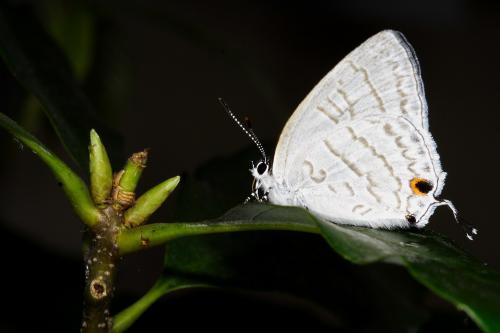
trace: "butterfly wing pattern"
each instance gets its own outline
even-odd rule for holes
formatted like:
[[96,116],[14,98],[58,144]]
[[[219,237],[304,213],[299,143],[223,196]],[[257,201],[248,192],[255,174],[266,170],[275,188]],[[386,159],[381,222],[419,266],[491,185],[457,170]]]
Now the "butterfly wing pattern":
[[300,206],[325,219],[339,223],[386,228],[415,226],[422,227],[427,223],[435,208],[444,203],[436,198],[441,192],[446,174],[442,171],[435,143],[428,129],[428,111],[418,62],[413,49],[400,32],[385,30],[371,37],[348,55],[323,78],[297,108],[287,123],[279,139],[271,171],[257,177],[258,186],[268,193],[269,201],[276,204]]

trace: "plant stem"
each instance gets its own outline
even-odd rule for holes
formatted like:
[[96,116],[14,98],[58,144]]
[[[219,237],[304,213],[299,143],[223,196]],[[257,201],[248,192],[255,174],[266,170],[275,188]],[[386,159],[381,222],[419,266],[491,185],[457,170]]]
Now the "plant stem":
[[111,332],[112,328],[112,318],[110,314],[110,306],[114,291],[114,279],[116,271],[116,264],[119,257],[116,241],[119,228],[122,222],[122,216],[115,211],[110,207],[103,210],[103,219],[92,231],[92,237],[88,251],[85,256],[86,272],[86,279],[83,314],[81,328],[81,332],[85,333],[106,332]]
[[168,241],[179,238],[188,236],[229,232],[265,230],[282,230],[315,233],[319,233],[319,229],[314,225],[291,221],[290,222],[262,221],[249,223],[249,220],[235,220],[230,222],[196,223],[163,223],[151,224],[131,229],[124,230],[118,235],[117,242],[120,256],[121,255],[137,251],[143,249],[164,244]]
[[209,288],[214,287],[207,284],[203,284],[177,277],[162,277],[152,288],[137,301],[114,317],[113,333],[121,333],[128,329],[149,307],[161,297],[176,290],[188,288],[203,287]]

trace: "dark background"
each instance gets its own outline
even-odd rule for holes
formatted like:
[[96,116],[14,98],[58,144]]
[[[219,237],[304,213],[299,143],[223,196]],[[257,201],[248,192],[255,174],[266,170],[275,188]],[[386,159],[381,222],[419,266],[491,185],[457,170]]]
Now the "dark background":
[[[81,77],[82,85],[104,119],[124,136],[125,152],[129,154],[145,147],[151,148],[151,158],[140,185],[139,192],[171,176],[192,173],[198,167],[214,158],[229,156],[248,146],[249,142],[224,113],[216,99],[223,96],[237,114],[250,117],[255,131],[271,152],[286,121],[298,104],[321,78],[343,57],[367,38],[381,30],[390,28],[402,31],[415,49],[420,61],[430,113],[430,129],[437,143],[443,166],[448,175],[443,197],[452,199],[462,215],[480,230],[476,241],[467,241],[446,208],[439,208],[428,227],[447,235],[490,266],[500,269],[499,225],[497,216],[499,180],[497,170],[500,70],[500,8],[487,1],[360,1],[142,1],[10,1],[11,5],[33,11],[48,28],[54,14],[52,5],[62,9],[62,17],[70,18],[83,12],[89,18],[92,40],[80,54],[88,54],[88,70]],[[20,151],[9,137],[2,133],[2,151],[0,217],[5,251],[9,251],[3,278],[10,283],[19,275],[32,277],[26,281],[32,291],[81,273],[79,262],[82,227],[47,168],[28,151]],[[10,75],[4,65],[0,63],[1,109],[30,129],[48,146],[69,161],[49,124],[40,113],[24,114],[19,102],[26,99],[24,91]],[[158,250],[126,259],[120,274],[119,291],[125,294],[138,295],[149,288],[161,270],[162,251]],[[154,215],[153,221],[164,221],[172,214],[167,206]],[[248,191],[239,193],[241,202],[249,194],[251,179],[248,175]],[[28,297],[50,298],[51,293],[46,291]],[[73,294],[78,293],[68,282],[65,287]],[[47,276],[47,271],[58,268],[57,275]],[[17,327],[6,320],[5,328]],[[71,306],[79,310],[79,303]]]

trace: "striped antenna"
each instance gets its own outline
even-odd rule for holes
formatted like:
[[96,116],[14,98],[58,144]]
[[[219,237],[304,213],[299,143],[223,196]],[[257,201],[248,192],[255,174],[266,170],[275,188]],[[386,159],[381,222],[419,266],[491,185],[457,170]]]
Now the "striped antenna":
[[233,120],[243,131],[253,142],[256,145],[264,159],[264,162],[267,164],[268,159],[264,149],[261,143],[253,131],[250,127],[251,126],[244,125],[235,115],[230,109],[226,102],[221,98],[219,96],[218,100],[227,113]]

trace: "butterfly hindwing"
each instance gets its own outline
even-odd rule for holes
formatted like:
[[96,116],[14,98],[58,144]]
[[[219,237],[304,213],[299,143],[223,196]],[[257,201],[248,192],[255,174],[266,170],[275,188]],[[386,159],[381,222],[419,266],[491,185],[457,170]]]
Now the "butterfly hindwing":
[[[291,162],[296,166],[288,178],[289,184],[297,184],[292,189],[296,188],[302,204],[313,212],[340,223],[364,225],[375,227],[393,227],[407,225],[407,215],[412,215],[422,225],[427,223],[424,216],[429,205],[435,202],[434,196],[439,189],[443,176],[435,174],[429,150],[427,148],[425,134],[402,117],[384,116],[372,116],[346,122],[336,126],[325,136],[321,132],[311,137],[310,144],[303,144]],[[417,179],[425,179],[429,188],[427,195],[417,193],[411,182]]]

